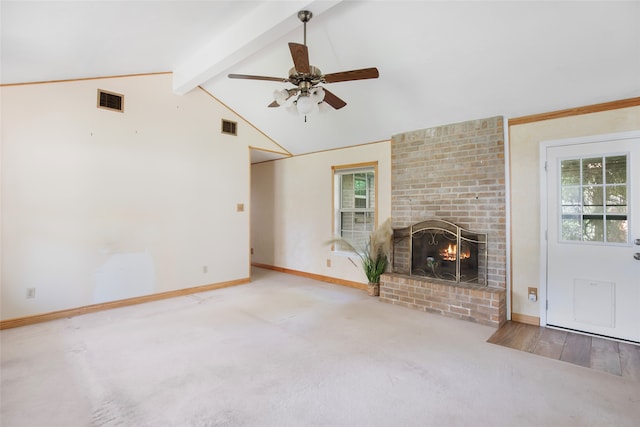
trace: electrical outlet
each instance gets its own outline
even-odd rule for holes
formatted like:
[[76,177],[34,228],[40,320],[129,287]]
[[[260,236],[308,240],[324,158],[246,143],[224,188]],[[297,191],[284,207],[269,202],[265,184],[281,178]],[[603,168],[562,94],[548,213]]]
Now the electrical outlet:
[[532,302],[536,302],[538,298],[537,289],[538,288],[532,287],[528,287],[528,300]]
[[203,266],[203,273],[208,273],[208,266],[204,265],[206,266]]
[[331,259],[327,259],[326,261],[326,265],[327,267],[331,267]]
[[36,288],[27,288],[26,297],[27,299],[31,299],[35,298]]
[[251,248],[250,250],[250,254],[253,255],[254,253],[254,248]]
[[237,212],[243,212],[244,210],[244,204],[242,203],[238,203],[237,206]]

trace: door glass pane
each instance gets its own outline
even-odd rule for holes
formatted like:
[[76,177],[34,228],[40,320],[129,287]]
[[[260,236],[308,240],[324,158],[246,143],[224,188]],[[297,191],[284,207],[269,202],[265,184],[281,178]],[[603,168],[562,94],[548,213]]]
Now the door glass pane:
[[562,239],[568,241],[582,241],[582,233],[580,220],[580,216],[563,215],[562,220]]
[[605,180],[607,185],[605,189],[605,201],[607,217],[606,222],[606,241],[613,243],[627,243],[629,238],[628,229],[628,220],[627,215],[628,211],[627,176],[627,155],[619,155],[617,156],[610,156],[605,158]]
[[581,183],[580,176],[580,159],[572,159],[570,160],[563,160],[561,163],[561,183],[564,187],[564,185],[578,185]]
[[587,186],[583,188],[583,204],[584,208],[583,211],[585,214],[596,213],[603,213],[603,188],[600,186]]
[[604,222],[602,217],[583,217],[583,240],[585,241],[600,242],[604,241]]
[[590,158],[582,160],[582,177],[583,175],[582,183],[583,185],[602,184],[603,182],[603,160],[602,156],[597,158]]
[[578,214],[582,213],[582,206],[580,205],[575,206],[573,205],[569,205],[567,206],[562,206],[562,214],[563,216],[567,214]]
[[606,157],[606,184],[623,184],[627,182],[627,163],[625,154],[620,156],[616,156]]
[[627,219],[607,219],[606,223],[607,233],[607,242],[620,243],[626,243],[628,236]]
[[606,213],[626,213],[627,205],[627,189],[625,185],[615,185],[613,186],[608,186],[606,189]]
[[576,186],[570,186],[568,187],[563,187],[561,191],[562,197],[562,206],[581,206],[580,195],[580,187]]

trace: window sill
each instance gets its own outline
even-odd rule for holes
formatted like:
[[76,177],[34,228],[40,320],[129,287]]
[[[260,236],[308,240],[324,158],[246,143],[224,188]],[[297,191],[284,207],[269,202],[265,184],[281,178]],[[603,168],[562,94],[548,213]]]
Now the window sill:
[[347,257],[349,258],[354,257],[359,257],[359,255],[357,253],[349,251],[343,251],[335,250],[331,252],[332,254],[333,255],[341,257]]

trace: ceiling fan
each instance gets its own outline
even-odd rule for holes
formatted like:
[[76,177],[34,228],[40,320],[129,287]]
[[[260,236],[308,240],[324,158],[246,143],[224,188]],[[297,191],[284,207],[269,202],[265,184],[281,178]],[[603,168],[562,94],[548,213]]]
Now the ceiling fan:
[[290,69],[288,78],[271,77],[239,74],[228,74],[229,78],[273,81],[294,84],[295,88],[274,91],[274,100],[268,107],[278,107],[282,105],[288,105],[288,109],[307,115],[319,107],[323,102],[336,109],[346,106],[346,102],[341,99],[328,90],[317,85],[355,80],[378,78],[379,74],[377,68],[367,68],[327,74],[323,75],[317,67],[310,65],[308,51],[306,43],[306,24],[313,17],[312,12],[305,10],[298,12],[298,17],[304,25],[304,44],[288,43],[293,61],[294,67]]

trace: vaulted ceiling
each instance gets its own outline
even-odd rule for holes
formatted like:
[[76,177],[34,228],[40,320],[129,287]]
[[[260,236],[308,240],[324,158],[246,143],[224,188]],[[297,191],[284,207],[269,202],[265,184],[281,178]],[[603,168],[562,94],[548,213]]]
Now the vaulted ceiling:
[[[286,152],[296,155],[390,139],[396,133],[477,118],[499,115],[515,117],[640,96],[640,1],[534,1],[196,1],[1,1],[1,84],[8,84],[173,71],[174,91],[183,95],[199,85],[279,144]],[[305,8],[315,14],[306,28],[310,62],[327,73],[377,66],[380,78],[324,85],[348,104],[345,108],[302,116],[291,115],[283,108],[268,108],[275,91],[292,86],[280,82],[228,79],[229,72],[286,78],[293,65],[287,42],[303,43],[303,27],[296,12]],[[280,156],[264,153],[253,158],[257,161]]]

